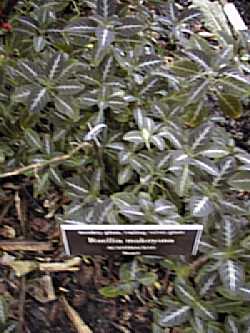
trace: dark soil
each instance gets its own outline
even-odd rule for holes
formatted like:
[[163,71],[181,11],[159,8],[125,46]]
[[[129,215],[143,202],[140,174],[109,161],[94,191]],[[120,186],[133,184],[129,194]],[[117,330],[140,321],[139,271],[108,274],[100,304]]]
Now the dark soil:
[[[42,302],[37,300],[36,290],[30,294],[27,287],[24,305],[25,313],[23,329],[23,333],[63,333],[74,333],[75,330],[66,316],[62,305],[59,299],[63,294],[85,322],[96,333],[115,333],[119,332],[132,333],[151,333],[152,315],[150,311],[153,303],[152,296],[147,288],[140,290],[140,298],[135,296],[112,299],[107,299],[101,296],[98,290],[102,287],[116,281],[118,268],[122,261],[109,261],[104,257],[94,262],[89,259],[88,263],[82,264],[80,272],[74,273],[55,273],[51,274],[54,289],[56,296],[56,300]],[[20,239],[24,237],[15,206],[15,192],[21,193],[21,202],[28,208],[27,215],[28,226],[26,238],[39,241],[52,240],[55,250],[48,254],[52,261],[59,261],[65,259],[62,247],[59,243],[59,231],[53,218],[43,218],[48,213],[43,202],[39,202],[33,199],[29,184],[21,179],[11,179],[6,183],[1,183],[0,198],[0,239],[6,239],[6,235],[3,230],[6,226],[16,233],[15,237]],[[20,317],[20,296],[21,284],[20,279],[16,278],[4,264],[0,261],[0,293],[10,299],[10,319],[18,321]],[[238,146],[250,151],[250,125],[249,116],[244,116],[238,121],[228,121],[226,127],[234,136]],[[247,23],[250,27],[250,1],[235,0],[234,2]],[[19,253],[12,253],[16,258],[30,260],[44,260],[41,254],[38,256],[28,252],[23,255]],[[52,193],[50,199],[55,201],[59,208],[65,199],[61,197],[60,193]],[[29,273],[26,278],[26,286],[35,279],[39,279],[43,275],[38,273]],[[159,276],[161,284],[167,287],[168,281],[166,274],[159,269],[157,272]],[[189,0],[178,0],[183,5],[187,5]],[[109,268],[108,276],[105,267]],[[250,106],[245,106],[247,112]]]

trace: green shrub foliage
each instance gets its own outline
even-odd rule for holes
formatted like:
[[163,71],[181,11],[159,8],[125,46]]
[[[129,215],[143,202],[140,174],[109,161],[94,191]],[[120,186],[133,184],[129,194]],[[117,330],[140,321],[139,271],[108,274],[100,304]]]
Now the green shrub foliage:
[[[194,7],[186,9],[171,1],[151,1],[126,1],[104,0],[91,1],[77,0],[20,1],[11,20],[14,28],[11,33],[1,32],[0,59],[0,177],[21,175],[32,178],[35,198],[42,199],[57,187],[71,200],[56,216],[58,224],[64,222],[98,224],[159,224],[202,223],[205,228],[199,255],[206,260],[196,269],[187,258],[139,258],[121,267],[120,283],[100,289],[101,294],[107,297],[131,294],[141,285],[147,286],[157,284],[157,278],[150,265],[156,262],[168,271],[173,283],[173,292],[157,300],[154,306],[153,332],[162,333],[168,327],[182,326],[184,332],[210,333],[215,332],[249,333],[250,279],[250,241],[249,224],[250,208],[249,201],[241,199],[239,194],[250,191],[250,154],[237,146],[223,125],[226,116],[239,118],[250,95],[249,66],[246,60],[247,44],[242,35],[233,34],[220,9],[207,11],[211,3],[207,0],[201,6],[197,0]],[[204,24],[207,29],[196,32],[197,19]]]

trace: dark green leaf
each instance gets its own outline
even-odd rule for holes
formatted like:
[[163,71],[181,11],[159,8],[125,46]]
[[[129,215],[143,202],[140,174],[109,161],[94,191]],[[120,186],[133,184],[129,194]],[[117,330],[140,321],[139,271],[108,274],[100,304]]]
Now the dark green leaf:
[[240,117],[242,113],[242,106],[239,98],[236,97],[228,94],[218,94],[219,102],[220,107],[222,111],[223,111],[225,115],[233,118],[236,119]]

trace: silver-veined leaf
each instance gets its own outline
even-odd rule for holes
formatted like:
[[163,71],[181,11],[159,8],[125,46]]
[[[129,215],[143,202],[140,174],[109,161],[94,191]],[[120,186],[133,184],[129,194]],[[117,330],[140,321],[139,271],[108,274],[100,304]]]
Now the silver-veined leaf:
[[208,274],[204,277],[202,281],[199,282],[199,294],[202,296],[208,295],[212,288],[215,286],[217,278],[217,273]]
[[[207,71],[210,71],[209,61],[207,57],[204,53],[205,52],[200,51],[196,49],[194,50],[187,51],[183,50],[182,52],[188,57],[192,60],[198,65],[202,68]],[[205,84],[206,83],[207,85],[208,81],[206,80],[202,82]]]
[[177,132],[173,133],[175,132],[171,129],[166,127],[164,127],[159,131],[158,136],[166,138],[175,148],[180,149],[182,148],[182,142],[180,134]]
[[136,123],[139,128],[139,129],[143,129],[144,125],[144,120],[145,116],[143,110],[139,107],[135,109],[134,112],[133,112]]
[[57,170],[54,168],[50,167],[49,169],[49,173],[50,177],[58,186],[62,186],[63,184],[63,180],[60,174],[59,170]]
[[221,234],[220,232],[221,237],[222,245],[227,248],[229,248],[233,246],[233,245],[236,241],[237,240],[239,231],[237,226],[235,222],[227,216],[224,216],[223,220],[221,223]]
[[123,139],[126,141],[132,142],[137,144],[139,143],[143,143],[144,141],[142,137],[140,132],[138,131],[131,131],[127,133],[123,136]]
[[70,80],[63,83],[57,85],[56,87],[56,91],[60,94],[65,96],[68,95],[72,96],[73,95],[77,94],[83,90],[84,86],[82,85],[77,81],[73,80]]
[[193,104],[201,100],[207,92],[208,90],[209,81],[208,80],[204,80],[202,81],[204,82],[200,81],[196,84],[194,86],[189,93],[187,97],[187,100],[186,105]]
[[235,119],[237,119],[241,116],[243,108],[240,100],[239,97],[236,97],[230,94],[225,94],[220,93],[218,96],[220,109],[224,112],[225,115],[231,117]]
[[201,170],[206,172],[208,174],[213,176],[217,176],[219,173],[219,171],[216,165],[212,161],[208,159],[203,157],[204,158],[201,158],[191,159],[191,164],[197,168]]
[[35,131],[30,128],[29,128],[25,130],[25,137],[27,141],[30,145],[30,146],[34,148],[34,147],[40,150],[42,150],[43,147],[39,134]]
[[249,85],[250,83],[246,81],[245,80],[242,76],[233,76],[235,77],[229,76],[228,75],[226,76],[221,78],[217,80],[218,85],[222,86],[223,88],[224,93],[228,95],[232,94],[234,96],[241,98],[245,96],[249,95]]
[[162,137],[161,137],[157,135],[153,135],[150,140],[150,142],[156,146],[160,151],[164,151],[165,147],[165,142]]
[[193,103],[186,106],[185,107],[185,112],[182,117],[186,125],[191,128],[194,128],[202,124],[207,117],[209,112],[208,113],[208,109],[204,102],[204,99],[199,99],[201,100],[197,103]]
[[45,40],[44,36],[35,36],[33,39],[33,45],[34,49],[36,52],[40,52],[45,48],[46,44],[46,38]]
[[214,145],[212,145],[200,151],[199,150],[198,155],[200,155],[209,158],[213,158],[217,159],[218,158],[222,158],[227,156],[231,153],[228,150],[223,147],[218,146]]
[[138,205],[132,205],[127,208],[120,210],[120,213],[123,215],[128,217],[129,218],[136,219],[140,218],[139,219],[143,217],[144,215],[144,214],[141,210],[140,206]]
[[[207,333],[205,325],[205,321],[200,317],[198,312],[197,312],[195,308],[194,314],[190,319],[190,323],[192,327],[192,332],[199,333]],[[187,332],[190,333],[192,333],[191,332]]]
[[67,32],[71,34],[76,34],[81,35],[81,34],[85,35],[87,34],[94,33],[96,30],[96,26],[94,21],[87,18],[78,18],[73,20],[64,28],[64,32]]
[[67,193],[69,193],[69,195],[75,197],[79,197],[81,198],[87,194],[88,194],[88,189],[85,188],[82,184],[80,177],[75,177],[71,179],[69,179],[65,182],[68,188],[67,189]]
[[54,96],[55,102],[55,106],[57,111],[64,116],[74,119],[74,118],[76,115],[76,113],[72,104],[72,103],[71,99],[65,99],[67,98],[60,96],[56,95]]
[[238,320],[232,316],[230,315],[228,316],[227,317],[225,321],[225,325],[226,331],[228,333],[241,333],[241,331],[238,325]]
[[197,298],[197,296],[193,289],[189,286],[185,284],[181,283],[178,283],[178,279],[175,287],[176,293],[181,300],[185,303],[195,308],[195,311],[197,311],[201,317],[207,320],[216,320],[216,314],[209,308],[204,304],[200,302]]
[[219,166],[219,172],[217,176],[214,181],[214,183],[215,185],[219,183],[231,174],[234,170],[236,166],[236,163],[235,158],[230,156],[221,161],[221,162]]
[[0,324],[5,324],[7,320],[7,310],[6,303],[3,297],[1,295],[0,297]]
[[49,60],[46,71],[49,80],[54,80],[61,72],[63,68],[65,61],[65,57],[63,53],[57,53]]
[[[25,32],[31,34],[32,36],[34,32],[38,32],[37,22],[33,19],[34,18],[23,16],[21,16],[17,18],[17,20],[20,24],[21,22],[21,29],[19,30],[25,29]],[[17,32],[20,27],[19,27],[17,28]]]
[[240,161],[240,162],[245,164],[250,165],[250,154],[248,154],[244,152],[245,153],[240,153],[234,156]]
[[193,130],[190,136],[189,142],[193,151],[194,151],[201,146],[202,146],[208,143],[212,133],[213,127],[213,125],[211,124],[205,124],[203,125],[198,127],[198,128]]
[[239,290],[239,295],[246,301],[250,301],[250,283],[246,284],[244,284]]
[[19,103],[25,103],[26,105],[29,96],[30,96],[33,86],[31,85],[24,85],[20,87],[16,87],[15,90],[14,95],[13,93],[12,97],[14,101],[14,102]]
[[170,213],[171,212],[175,212],[176,210],[176,206],[170,201],[163,199],[158,199],[160,200],[156,200],[154,204],[155,208],[155,212],[158,214],[162,215],[166,215]]
[[224,213],[232,214],[232,213],[237,215],[238,214],[243,215],[241,214],[246,214],[246,209],[243,207],[242,202],[243,201],[239,201],[235,200],[235,202],[223,200],[220,200],[219,202],[219,206],[226,212]]
[[161,313],[159,321],[159,325],[165,327],[173,327],[178,326],[186,322],[188,319],[191,313],[191,309],[190,306],[186,306],[186,305],[181,307],[175,308],[171,308],[168,310]]
[[129,164],[128,166],[126,166],[122,169],[120,171],[118,175],[118,183],[119,185],[123,185],[127,183],[132,177],[133,175],[133,171],[130,166]]
[[219,270],[220,277],[223,284],[226,289],[233,293],[234,293],[238,292],[241,287],[243,286],[244,278],[244,272],[243,268],[241,264],[235,261],[231,260],[226,261],[220,265]]
[[215,320],[217,319],[217,315],[215,311],[209,306],[203,302],[197,301],[193,304],[195,305],[195,310],[199,317],[205,320]]
[[36,65],[30,61],[19,61],[17,65],[17,69],[21,69],[20,70],[18,73],[22,75],[22,77],[29,81],[34,82],[34,81],[37,82],[40,74],[38,69]]
[[105,27],[103,28],[100,27],[96,29],[96,36],[98,41],[97,48],[95,56],[96,62],[97,60],[99,64],[101,60],[102,60],[104,56],[106,51],[113,41],[115,36],[114,32],[109,29]]
[[85,135],[84,140],[89,141],[94,139],[98,137],[98,135],[102,132],[105,127],[106,129],[106,124],[98,124],[95,126]]
[[126,37],[130,37],[139,32],[142,30],[143,30],[144,26],[142,22],[135,17],[128,17],[120,19],[120,25],[118,25],[115,29],[115,30],[118,34],[123,36]]
[[146,71],[154,69],[159,66],[162,62],[162,59],[160,57],[153,55],[147,55],[141,58],[140,59],[138,66],[137,65],[136,69],[142,71]]
[[111,16],[115,15],[116,11],[116,1],[114,0],[97,0],[97,14],[105,18],[107,18]]
[[216,35],[221,35],[219,34],[223,32],[228,34],[227,35],[231,36],[231,31],[225,15],[223,9],[223,8],[219,2],[211,2],[208,0],[198,1],[200,0],[193,0],[193,3],[195,7],[201,10],[203,15],[205,18],[205,24],[208,29]]
[[193,216],[198,217],[205,217],[209,215],[210,215],[214,208],[213,209],[213,205],[208,196],[193,196],[190,201],[190,211]]
[[182,197],[186,195],[191,183],[191,179],[189,173],[190,172],[189,165],[188,163],[185,163],[181,171],[181,172],[177,178],[175,188],[176,186],[176,191],[180,197]]
[[33,89],[28,99],[29,111],[32,112],[38,112],[42,110],[47,104],[49,100],[49,95],[47,89],[44,87],[37,87]]
[[229,178],[228,183],[230,186],[236,190],[241,191],[246,191],[250,192],[250,171],[239,171],[241,172],[236,172],[234,175]]
[[171,65],[171,71],[173,71],[177,76],[186,77],[192,76],[197,74],[199,71],[199,69],[195,63],[189,60],[185,60],[187,59],[183,60],[179,60],[175,62],[174,63],[172,67]]

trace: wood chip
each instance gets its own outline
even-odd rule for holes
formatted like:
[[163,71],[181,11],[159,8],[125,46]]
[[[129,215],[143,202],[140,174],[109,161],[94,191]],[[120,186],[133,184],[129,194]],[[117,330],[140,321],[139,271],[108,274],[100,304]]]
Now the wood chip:
[[61,299],[61,303],[62,303],[66,314],[71,321],[73,325],[78,333],[93,333],[93,332],[83,321],[80,317],[78,313],[74,310],[74,308],[70,306],[68,302],[64,296],[62,296]]
[[74,258],[66,261],[67,262],[51,263],[43,263],[39,264],[39,267],[40,271],[52,272],[67,271],[79,271],[80,268],[81,258],[77,257]]
[[0,249],[6,251],[32,251],[36,252],[41,251],[48,251],[52,250],[52,245],[50,242],[46,242],[26,241],[0,241]]

